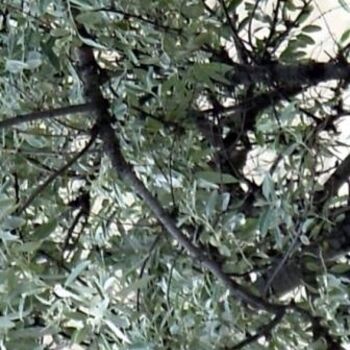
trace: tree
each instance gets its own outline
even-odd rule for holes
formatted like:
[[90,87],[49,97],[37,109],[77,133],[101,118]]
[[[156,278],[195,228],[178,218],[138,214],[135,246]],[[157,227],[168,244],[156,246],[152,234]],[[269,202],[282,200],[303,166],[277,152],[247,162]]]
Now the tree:
[[[0,4],[1,18],[1,152],[2,174],[0,191],[1,229],[0,329],[2,349],[53,349],[63,344],[78,344],[85,349],[269,349],[291,348],[340,349],[349,341],[348,281],[349,265],[346,255],[350,247],[350,222],[348,190],[340,192],[350,176],[350,155],[336,161],[339,146],[339,121],[350,113],[346,106],[346,93],[350,77],[348,29],[337,44],[337,53],[326,62],[310,61],[306,49],[315,44],[313,34],[321,28],[306,22],[312,12],[312,1],[239,1],[122,0],[8,1]],[[350,6],[340,1],[345,10]]]

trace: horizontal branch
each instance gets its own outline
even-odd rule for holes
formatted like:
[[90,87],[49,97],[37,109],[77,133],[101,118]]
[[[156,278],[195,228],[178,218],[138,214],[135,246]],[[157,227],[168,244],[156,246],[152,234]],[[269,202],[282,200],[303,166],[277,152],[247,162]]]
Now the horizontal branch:
[[81,113],[92,112],[96,110],[96,105],[93,103],[85,103],[82,104],[64,107],[49,110],[45,111],[40,111],[32,112],[27,114],[19,115],[0,121],[0,130],[5,128],[27,122],[43,119],[50,119],[65,116],[70,114]]
[[337,62],[330,62],[322,63],[313,61],[305,64],[284,64],[276,63],[265,65],[248,65],[236,64],[234,69],[230,72],[226,73],[226,78],[231,81],[232,84],[244,84],[242,85],[262,83],[270,86],[274,83],[279,83],[285,86],[298,85],[303,85],[308,84],[313,85],[323,81],[344,79],[347,80],[350,78],[350,65]]

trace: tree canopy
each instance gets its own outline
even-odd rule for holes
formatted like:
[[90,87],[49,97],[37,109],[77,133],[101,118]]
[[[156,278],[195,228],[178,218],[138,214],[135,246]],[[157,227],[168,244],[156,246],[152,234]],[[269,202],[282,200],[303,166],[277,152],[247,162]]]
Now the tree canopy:
[[[310,21],[314,2],[307,0],[158,0],[154,1],[136,0],[3,0],[0,5],[0,129],[1,133],[0,226],[0,349],[59,349],[63,346],[105,350],[120,349],[343,349],[349,342],[350,203],[349,198],[350,154],[343,123],[349,115],[350,47],[350,26],[334,44],[335,50],[326,61],[309,59],[321,27]],[[350,13],[350,3],[339,0],[339,6]]]

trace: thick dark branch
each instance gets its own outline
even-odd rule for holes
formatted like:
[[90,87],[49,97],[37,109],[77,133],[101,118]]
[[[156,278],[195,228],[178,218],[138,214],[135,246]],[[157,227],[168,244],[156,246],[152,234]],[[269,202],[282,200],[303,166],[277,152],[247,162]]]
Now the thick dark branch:
[[343,79],[348,80],[350,77],[350,65],[346,63],[332,62],[323,63],[315,62],[310,62],[305,64],[292,64],[286,65],[277,63],[266,65],[253,66],[236,64],[236,68],[230,72],[226,74],[226,78],[231,81],[232,84],[241,84],[245,85],[261,83],[270,86],[274,83],[279,83],[285,86],[298,85],[313,85],[317,83],[334,79],[336,80]]
[[[127,162],[122,154],[118,140],[115,131],[111,125],[112,119],[109,114],[108,109],[108,101],[104,99],[98,87],[99,83],[103,77],[103,73],[96,62],[91,48],[83,44],[76,52],[78,59],[77,68],[84,86],[85,95],[88,100],[95,103],[100,108],[97,112],[97,120],[99,133],[104,145],[104,150],[109,157],[113,167],[123,181],[131,185],[132,189],[142,198],[169,235],[179,243],[196,261],[200,263],[213,273],[216,277],[224,283],[234,297],[256,309],[264,310],[274,313],[280,312],[285,307],[278,305],[273,305],[256,296],[233,280],[223,272],[220,265],[215,261],[211,260],[209,256],[191,242],[184,233],[177,228],[176,223],[172,217],[165,211],[157,200],[137,177],[131,165]],[[84,37],[88,36],[84,28],[80,28]]]
[[71,114],[80,113],[93,112],[97,109],[94,103],[85,103],[82,104],[53,109],[46,111],[41,111],[33,112],[28,114],[20,115],[0,121],[0,130],[4,128],[16,125],[27,122],[43,119],[48,119],[65,116]]
[[137,177],[130,165],[126,161],[121,153],[120,148],[113,129],[108,123],[104,122],[100,127],[100,134],[104,144],[105,151],[108,155],[112,163],[113,167],[119,175],[125,182],[129,183],[134,190],[145,202],[166,230],[179,244],[185,248],[190,255],[207,268],[219,279],[223,282],[230,291],[233,296],[242,301],[257,309],[261,309],[275,313],[281,310],[281,306],[270,304],[252,294],[227,276],[222,270],[219,264],[212,260],[199,248],[193,245],[189,239],[178,229],[173,219],[161,206],[160,204]]
[[215,147],[220,147],[222,142],[221,138],[221,134],[209,119],[214,116],[220,116],[224,117],[222,121],[224,125],[229,126],[236,123],[237,125],[237,120],[241,120],[240,127],[240,131],[244,131],[251,130],[255,124],[257,116],[267,108],[301,92],[302,88],[298,86],[290,86],[259,94],[251,98],[247,98],[243,101],[232,106],[225,107],[221,110],[217,111],[213,108],[200,111],[192,111],[195,116],[195,123],[199,130],[205,137],[210,144]]
[[[237,104],[223,108],[223,109],[217,113],[227,118],[234,118],[253,110],[255,115],[256,114],[260,113],[272,105],[276,104],[281,101],[289,98],[301,92],[302,88],[299,86],[290,86],[286,87],[281,87],[268,92],[261,93],[250,98],[247,98],[243,101]],[[197,119],[206,118],[213,116],[215,112],[215,109],[211,108],[197,112],[196,111]],[[255,121],[254,119],[250,124],[254,125]],[[229,124],[229,120],[225,123]]]

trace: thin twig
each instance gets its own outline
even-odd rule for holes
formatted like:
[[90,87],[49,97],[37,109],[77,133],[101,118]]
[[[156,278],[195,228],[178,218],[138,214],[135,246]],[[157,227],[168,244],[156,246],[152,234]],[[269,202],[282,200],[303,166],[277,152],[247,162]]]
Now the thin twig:
[[251,11],[249,20],[248,29],[248,40],[250,45],[253,50],[254,48],[252,37],[252,25],[253,19],[255,15],[255,13],[258,7],[261,0],[256,0],[254,4],[254,6],[252,12]]
[[238,34],[238,33],[234,24],[229,14],[228,9],[225,3],[225,0],[219,0],[220,3],[223,9],[226,19],[227,22],[232,32],[235,45],[238,56],[239,59],[241,63],[248,63],[248,59],[249,53]]
[[248,337],[230,349],[232,350],[236,350],[241,349],[246,346],[256,341],[260,338],[269,334],[270,334],[274,327],[275,327],[279,324],[283,317],[285,313],[285,310],[281,310],[281,311],[277,313],[273,319],[267,324],[260,328],[260,330],[255,334]]
[[95,133],[93,133],[90,140],[89,141],[83,149],[73,157],[65,164],[55,172],[50,175],[43,183],[36,188],[28,198],[21,206],[18,211],[19,213],[23,213],[41,192],[53,181],[62,174],[80,158],[87,152],[94,142],[96,138],[96,137]]
[[[161,235],[158,235],[154,240],[149,250],[148,256],[145,258],[141,266],[139,275],[139,279],[141,279],[143,277],[146,267],[147,264],[154,250],[159,242],[161,238]],[[136,300],[136,308],[139,313],[140,310],[140,296],[141,292],[140,288],[137,289]]]
[[131,18],[151,25],[156,28],[161,29],[162,29],[167,32],[171,31],[177,34],[181,34],[182,30],[181,28],[176,28],[168,26],[165,26],[160,24],[155,21],[149,19],[139,15],[126,12],[125,11],[116,9],[114,5],[113,8],[101,8],[92,10],[91,12],[107,12],[119,14],[123,16],[127,19]]

